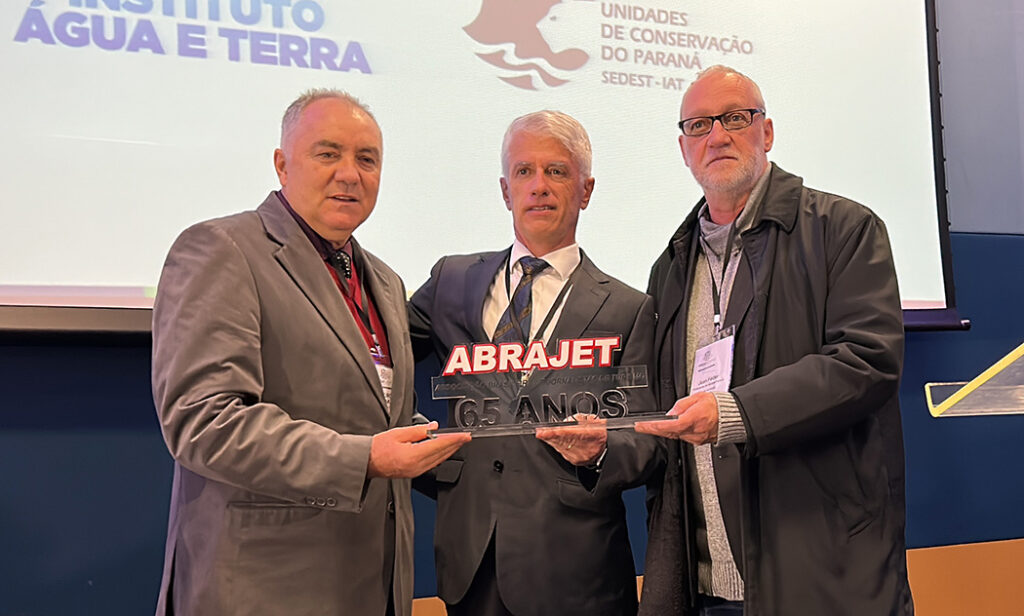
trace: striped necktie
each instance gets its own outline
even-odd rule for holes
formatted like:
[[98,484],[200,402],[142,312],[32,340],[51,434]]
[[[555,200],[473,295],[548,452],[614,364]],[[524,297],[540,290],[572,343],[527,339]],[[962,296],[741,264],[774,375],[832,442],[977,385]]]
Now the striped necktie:
[[524,255],[519,261],[523,274],[511,298],[509,305],[500,318],[492,339],[494,343],[511,342],[517,342],[528,343],[531,323],[532,301],[532,284],[534,276],[550,265],[542,259]]

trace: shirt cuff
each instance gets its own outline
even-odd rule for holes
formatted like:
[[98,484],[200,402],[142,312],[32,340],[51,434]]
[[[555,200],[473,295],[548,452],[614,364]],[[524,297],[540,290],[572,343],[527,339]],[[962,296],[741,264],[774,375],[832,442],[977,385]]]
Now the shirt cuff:
[[604,449],[598,457],[593,463],[585,465],[584,467],[595,472],[599,472],[603,466],[604,461],[608,452],[608,446],[606,442]]
[[737,401],[731,393],[725,392],[714,392],[719,410],[718,435],[716,445],[732,443],[744,443],[747,439],[747,435]]

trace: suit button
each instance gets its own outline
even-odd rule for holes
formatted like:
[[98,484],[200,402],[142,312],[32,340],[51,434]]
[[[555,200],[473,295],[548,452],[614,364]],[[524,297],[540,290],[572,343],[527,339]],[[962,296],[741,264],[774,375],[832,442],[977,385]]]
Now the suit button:
[[387,511],[390,515],[394,516],[395,512],[395,508],[394,501],[389,500],[387,504]]
[[314,497],[310,497],[306,496],[304,500],[306,505],[312,506],[316,504]]
[[500,460],[495,460],[493,463],[493,468],[495,472],[501,473],[503,472],[504,466],[503,462]]
[[316,505],[322,507],[326,505],[326,499],[322,497],[318,497],[320,498],[316,498]]
[[331,497],[326,499],[326,505],[329,507],[335,507],[337,504],[336,498]]

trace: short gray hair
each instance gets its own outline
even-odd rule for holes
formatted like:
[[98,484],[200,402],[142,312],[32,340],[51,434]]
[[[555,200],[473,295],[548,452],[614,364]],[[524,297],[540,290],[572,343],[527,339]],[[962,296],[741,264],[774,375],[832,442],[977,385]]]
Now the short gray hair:
[[303,111],[311,104],[319,100],[331,98],[338,99],[348,103],[363,112],[373,120],[376,125],[376,119],[367,106],[354,96],[342,90],[333,88],[314,88],[305,91],[288,106],[282,118],[281,129],[280,146],[284,147],[285,141],[298,121]]
[[558,111],[542,110],[518,117],[510,124],[504,135],[501,150],[502,173],[507,177],[509,170],[509,147],[514,134],[522,132],[550,136],[560,142],[569,152],[584,178],[589,178],[591,173],[592,153],[591,145],[587,132],[577,120],[567,114]]

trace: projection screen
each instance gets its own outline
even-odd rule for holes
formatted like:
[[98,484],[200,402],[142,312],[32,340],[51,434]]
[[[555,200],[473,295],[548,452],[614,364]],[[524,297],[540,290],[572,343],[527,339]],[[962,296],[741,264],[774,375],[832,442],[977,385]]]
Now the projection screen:
[[5,118],[3,240],[0,244],[0,327],[18,328],[27,315],[63,314],[55,328],[74,328],[74,307],[97,309],[145,328],[165,252],[178,233],[194,222],[256,207],[278,183],[271,164],[283,109],[309,87],[342,87],[369,105],[382,127],[385,147],[382,186],[375,213],[356,233],[361,243],[391,264],[414,291],[440,255],[503,248],[512,242],[511,221],[499,191],[501,138],[510,120],[542,108],[563,110],[581,120],[593,141],[596,188],[589,208],[581,215],[578,240],[598,266],[635,287],[645,288],[649,267],[701,193],[682,161],[677,140],[680,96],[699,71],[714,64],[732,65],[760,82],[777,137],[769,159],[805,178],[806,185],[856,199],[881,215],[890,231],[905,309],[940,314],[953,308],[935,84],[933,8],[929,2],[900,0],[758,2],[541,0],[377,0],[370,2],[311,0],[25,0],[0,4],[0,78],[6,86],[0,107]]

